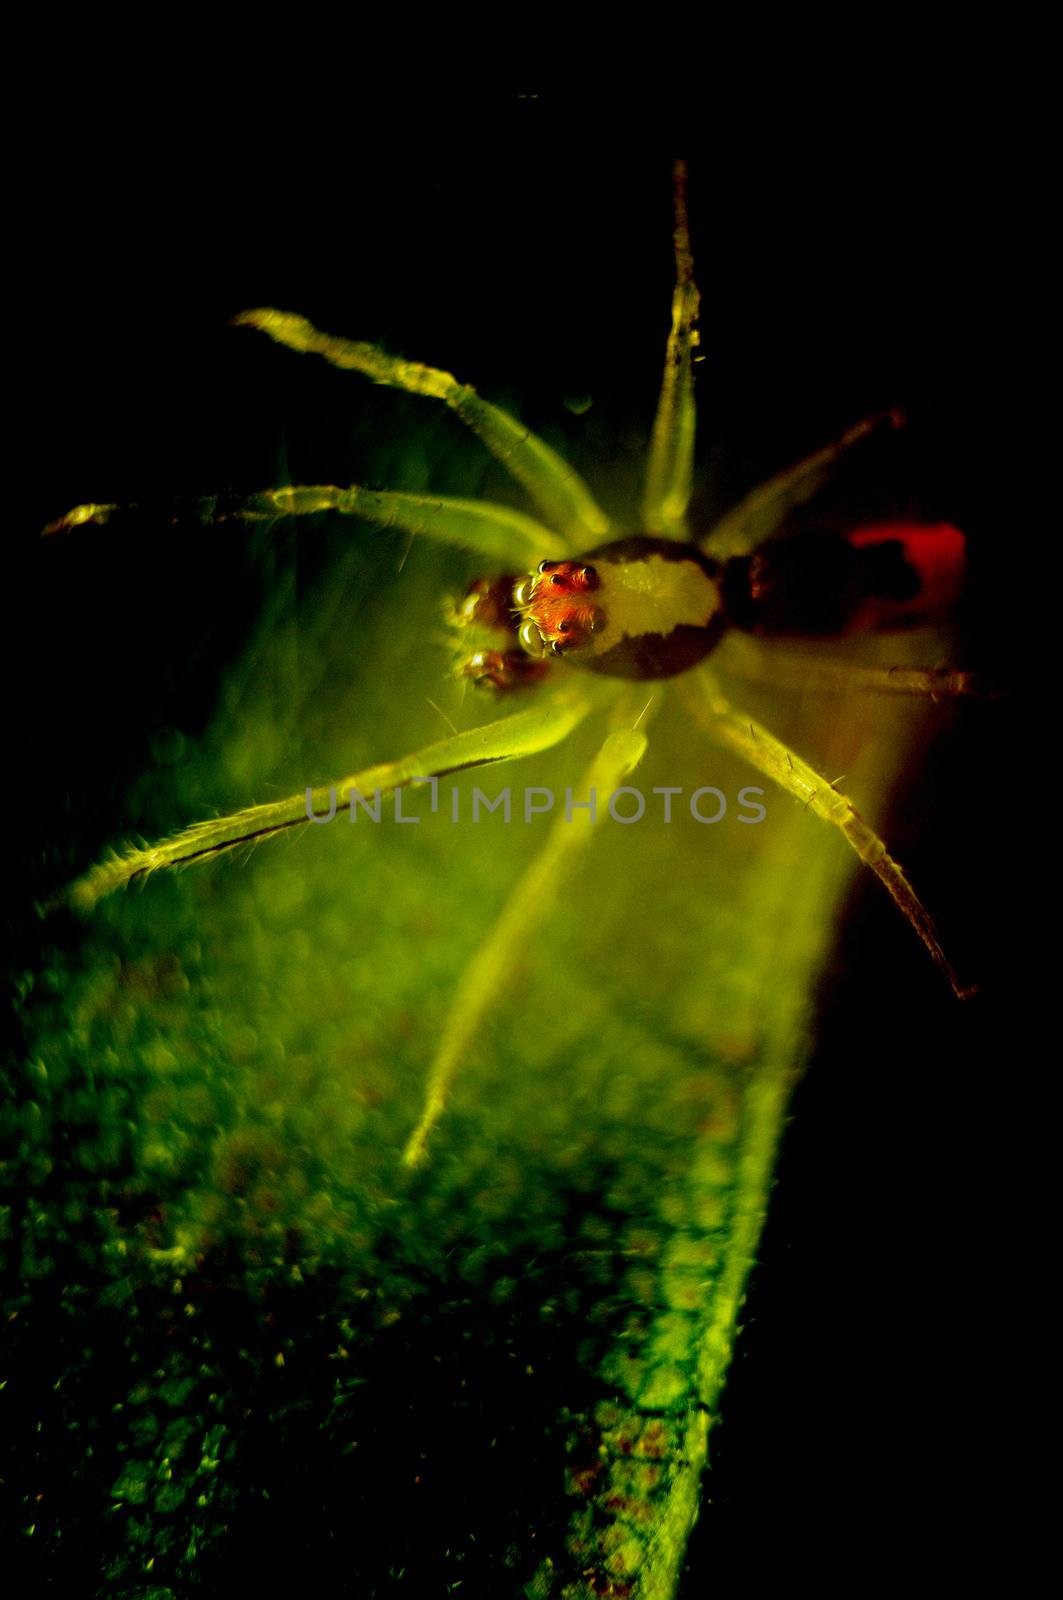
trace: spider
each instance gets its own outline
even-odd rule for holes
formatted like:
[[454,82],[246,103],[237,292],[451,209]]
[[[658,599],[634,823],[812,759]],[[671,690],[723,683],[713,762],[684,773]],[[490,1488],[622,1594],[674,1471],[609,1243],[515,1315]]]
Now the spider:
[[[421,1164],[460,1066],[488,1013],[499,1003],[521,948],[536,934],[607,810],[598,799],[619,794],[646,751],[648,729],[665,688],[675,693],[691,724],[838,831],[885,888],[959,996],[969,993],[953,971],[926,910],[902,869],[835,781],[825,780],[793,749],[723,695],[710,660],[724,638],[816,640],[932,622],[949,608],[963,576],[963,537],[953,526],[882,523],[846,531],[784,532],[789,514],[816,494],[841,458],[874,433],[903,424],[896,411],[867,419],[750,494],[704,534],[691,529],[699,301],[686,212],[686,172],[681,162],[674,172],[675,287],[663,378],[639,509],[626,529],[612,525],[582,480],[552,447],[450,373],[319,331],[301,316],[271,309],[248,310],[234,320],[291,349],[411,394],[442,401],[481,441],[525,492],[536,516],[492,502],[351,486],[299,485],[198,503],[199,520],[254,522],[331,512],[469,550],[498,570],[476,578],[448,618],[461,643],[457,673],[517,707],[489,721],[327,785],[200,823],[160,842],[114,855],[89,871],[69,891],[70,902],[84,911],[113,890],[162,868],[184,866],[365,804],[368,797],[550,750],[595,716],[606,729],[580,789],[590,797],[556,819],[541,851],[514,886],[501,914],[461,976],[430,1067],[423,1109],[402,1153],[407,1166]],[[973,685],[966,674],[866,666],[844,669],[847,684],[862,689],[945,696],[967,693]],[[47,532],[106,522],[120,507],[87,503],[62,516]],[[804,657],[793,670],[830,683],[842,669]],[[746,663],[755,677],[760,657]]]

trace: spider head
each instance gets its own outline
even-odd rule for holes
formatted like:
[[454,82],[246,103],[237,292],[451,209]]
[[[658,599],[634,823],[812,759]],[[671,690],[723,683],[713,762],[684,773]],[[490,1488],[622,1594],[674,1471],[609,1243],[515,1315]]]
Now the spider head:
[[520,580],[513,589],[513,601],[520,614],[519,637],[521,645],[529,655],[538,656],[549,653],[560,655],[585,648],[593,634],[605,625],[605,613],[593,598],[600,587],[599,574],[593,565],[581,560],[542,561],[536,572]]

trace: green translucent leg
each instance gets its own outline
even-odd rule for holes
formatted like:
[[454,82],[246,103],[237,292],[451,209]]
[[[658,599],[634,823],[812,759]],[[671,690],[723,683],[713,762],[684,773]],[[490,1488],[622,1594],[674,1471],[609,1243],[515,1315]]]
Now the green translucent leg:
[[56,520],[46,525],[42,531],[42,536],[71,531],[76,528],[88,524],[103,525],[110,521],[113,515],[124,509],[116,503],[86,503],[75,507]]
[[376,346],[336,337],[318,331],[302,316],[263,307],[241,313],[234,321],[260,329],[279,343],[298,352],[319,354],[334,366],[362,373],[377,383],[442,400],[468,426],[525,489],[549,524],[567,540],[565,554],[600,541],[608,535],[610,525],[579,476],[563,458],[507,413],[483,400],[471,386],[462,384],[448,372],[392,356]]
[[933,668],[852,666],[824,657],[780,652],[773,645],[760,649],[753,640],[735,638],[730,643],[727,666],[729,674],[750,682],[810,692],[838,693],[855,692],[926,698],[936,702],[962,698],[998,699],[1000,693],[977,674],[940,667]]
[[674,238],[676,281],[672,304],[672,325],[667,345],[662,385],[652,434],[643,499],[644,531],[681,540],[687,539],[686,513],[692,489],[696,415],[694,396],[693,359],[699,343],[697,321],[700,297],[694,278],[686,205],[686,165],[677,161],[674,171]]
[[[635,725],[612,730],[584,776],[578,793],[595,798],[595,811],[575,810],[556,819],[541,851],[518,882],[495,923],[463,972],[430,1071],[423,1112],[403,1152],[404,1165],[415,1166],[424,1160],[428,1138],[445,1108],[447,1097],[462,1060],[487,1011],[501,991],[514,964],[536,929],[550,913],[559,885],[571,881],[571,859],[590,843],[594,830],[606,812],[609,796],[641,759],[646,747],[646,735]],[[634,702],[625,695],[622,705],[626,712]]]
[[335,784],[313,788],[283,800],[250,807],[224,817],[200,822],[155,845],[128,850],[100,863],[69,887],[60,902],[88,912],[103,896],[161,868],[177,868],[204,861],[243,844],[252,844],[317,819],[329,820],[359,797],[372,802],[374,796],[405,787],[420,779],[437,778],[472,768],[510,760],[545,750],[561,742],[590,710],[598,696],[583,686],[567,685],[563,690],[514,715],[439,741],[401,759],[372,766]]
[[907,421],[901,411],[891,410],[864,419],[845,432],[839,439],[776,475],[752,491],[716,524],[703,542],[713,555],[721,559],[748,554],[779,528],[792,510],[812,497],[828,480],[836,463],[846,452],[882,427],[900,428]]
[[[212,525],[231,520],[260,521],[332,511],[467,548],[495,562],[518,569],[563,556],[567,547],[555,534],[527,515],[490,502],[372,490],[359,486],[299,485],[261,491],[246,497],[209,496],[172,507],[164,515],[169,522],[188,520]],[[105,524],[116,513],[146,509],[135,506],[82,505],[44,529],[47,535],[90,523]]]
[[676,680],[677,689],[695,719],[714,740],[732,749],[823,820],[840,830],[861,861],[873,871],[944,973],[957,997],[966,998],[974,991],[961,983],[939,943],[931,918],[900,867],[889,854],[883,841],[858,813],[852,802],[765,728],[732,708],[720,693],[711,674],[703,669]]

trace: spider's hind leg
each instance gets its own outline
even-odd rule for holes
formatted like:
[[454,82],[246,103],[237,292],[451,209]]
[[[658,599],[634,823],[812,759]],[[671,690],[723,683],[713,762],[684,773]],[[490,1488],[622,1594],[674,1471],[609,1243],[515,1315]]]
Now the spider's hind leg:
[[760,724],[734,709],[722,695],[707,668],[676,680],[676,687],[693,717],[712,738],[734,751],[823,820],[839,829],[860,860],[876,875],[947,978],[958,998],[967,998],[975,991],[962,983],[941,947],[932,919],[898,863],[890,855],[885,844],[841,791],[818,775],[812,767]]
[[1000,690],[979,674],[943,666],[928,667],[856,665],[840,662],[824,653],[784,653],[773,647],[762,651],[755,641],[734,633],[730,642],[729,673],[747,682],[813,693],[853,692],[928,699],[935,703],[964,698],[999,699]]
[[840,461],[854,448],[881,431],[905,427],[907,417],[898,409],[892,409],[865,418],[846,430],[838,439],[780,472],[751,491],[718,521],[701,542],[708,553],[721,560],[748,555],[779,531],[792,511],[812,498],[830,479]]

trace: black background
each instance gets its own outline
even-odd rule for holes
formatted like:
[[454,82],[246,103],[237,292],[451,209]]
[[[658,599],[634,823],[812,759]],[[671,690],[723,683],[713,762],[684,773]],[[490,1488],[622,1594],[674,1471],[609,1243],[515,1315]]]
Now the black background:
[[[990,107],[917,81],[820,106],[814,135],[800,106],[759,144],[749,130],[757,117],[682,128],[549,92],[449,102],[442,118],[379,101],[326,130],[288,109],[241,120],[217,141],[198,121],[194,94],[173,119],[121,101],[72,123],[58,152],[27,167],[19,251],[27,278],[12,313],[25,362],[11,479],[20,501],[10,611],[12,742],[37,798],[17,872],[36,890],[66,873],[56,836],[91,854],[106,840],[113,797],[142,762],[145,725],[165,725],[170,701],[207,720],[219,663],[240,644],[240,564],[222,552],[209,581],[176,574],[166,593],[144,593],[132,545],[109,591],[84,612],[91,543],[38,543],[36,529],[76,501],[266,482],[277,449],[273,402],[259,352],[221,328],[245,304],[293,305],[323,325],[375,339],[400,326],[405,353],[438,360],[440,327],[462,328],[461,372],[489,394],[517,384],[529,407],[592,388],[614,412],[644,426],[658,377],[659,347],[625,337],[633,306],[668,297],[669,158],[686,152],[712,394],[701,410],[703,443],[718,442],[739,490],[879,405],[905,403],[934,447],[925,503],[969,533],[975,582],[961,625],[957,664],[1013,679],[1029,617],[1029,531],[1016,516],[1019,470],[1006,445],[1014,407],[1001,356],[1010,341],[1022,227]],[[1021,755],[1010,701],[942,712],[940,736],[899,797],[888,835],[937,916],[952,957],[982,992],[961,1009],[874,887],[857,887],[824,989],[818,1054],[798,1095],[728,1387],[683,1595],[705,1594],[724,1574],[845,1578],[982,1564],[1022,1505],[1018,1437],[1027,1404],[1017,1236],[1023,1231],[1030,1063],[1016,1035],[1027,1006],[1014,888],[1033,867],[1021,841]],[[232,412],[233,379],[204,388],[204,371],[258,361]],[[322,478],[338,475],[328,428],[322,419]],[[569,297],[588,308],[578,344]],[[882,1090],[903,1072],[904,1097]]]

